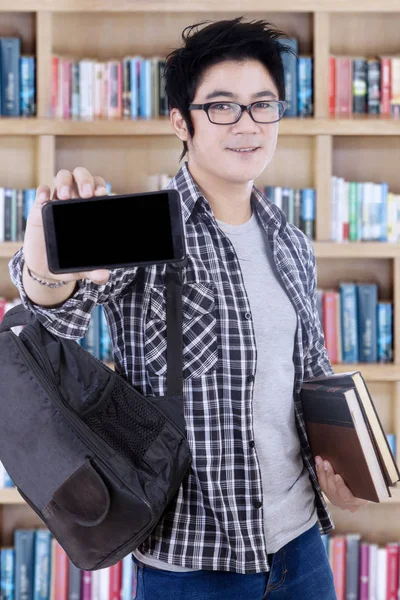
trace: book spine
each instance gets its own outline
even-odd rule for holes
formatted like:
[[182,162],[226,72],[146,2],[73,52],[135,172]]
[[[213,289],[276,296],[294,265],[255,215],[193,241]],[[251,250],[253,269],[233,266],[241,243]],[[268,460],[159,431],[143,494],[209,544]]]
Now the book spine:
[[380,107],[381,85],[381,64],[379,60],[375,59],[368,59],[368,73],[367,77],[368,85],[368,114],[380,114]]
[[356,182],[349,182],[349,241],[356,241],[359,239],[358,224],[358,205],[357,186]]
[[36,113],[36,99],[35,80],[36,64],[34,56],[21,56],[20,63],[20,115],[26,117],[34,116]]
[[333,364],[338,363],[337,331],[336,328],[336,310],[337,296],[336,292],[330,291],[326,291],[323,295],[323,327],[326,345],[326,347],[330,360]]
[[13,117],[20,117],[20,42],[19,38],[0,38],[0,65],[1,83],[0,88],[2,95],[2,116]]
[[109,600],[120,600],[121,596],[122,578],[122,562],[120,561],[109,568]]
[[315,189],[308,188],[304,188],[301,193],[302,223],[302,230],[307,236],[310,240],[315,240],[315,221],[316,217],[315,212],[316,202],[315,193],[316,193]]
[[393,305],[389,303],[379,302],[377,309],[377,324],[378,362],[383,363],[389,363],[393,361]]
[[346,586],[345,588],[346,572],[346,538],[343,536],[336,536],[333,538],[332,549],[332,569],[333,573],[335,590],[336,590],[337,600],[345,600]]
[[111,338],[107,321],[104,308],[103,306],[100,306],[100,354],[101,360],[107,362],[113,360],[112,353]]
[[11,218],[12,220],[12,206],[13,188],[4,188],[4,241],[12,241]]
[[138,78],[137,71],[138,59],[139,58],[135,57],[131,59],[130,74],[130,91],[131,95],[130,100],[130,114],[131,118],[135,119],[139,117],[138,106],[138,92],[139,94],[138,85]]
[[15,561],[15,597],[19,600],[31,600],[33,593],[33,579],[34,557],[34,538],[35,534],[34,530],[23,529],[17,529],[14,533]]
[[24,225],[24,190],[18,188],[16,191],[16,241],[23,241]]
[[57,113],[58,99],[58,77],[59,61],[59,57],[55,56],[52,56],[51,67],[51,116],[55,117]]
[[68,571],[69,560],[66,553],[60,544],[56,541],[55,554],[55,560],[56,564],[55,573],[55,596],[54,600],[68,600],[68,580],[69,576]]
[[369,600],[369,544],[362,542],[360,545],[360,555],[359,578],[359,600]]
[[400,118],[400,57],[392,57],[391,62],[391,98],[390,102],[391,106],[391,116],[394,118]]
[[346,600],[358,600],[359,576],[359,558],[360,536],[359,534],[350,534],[346,536],[346,597],[345,595]]
[[334,56],[330,56],[329,59],[329,116],[333,117],[335,116],[336,94],[336,59]]
[[298,61],[298,117],[308,117],[313,115],[313,101],[312,78],[312,57],[299,56]]
[[11,205],[11,241],[17,241],[17,191],[14,187],[12,190]]
[[293,224],[299,229],[301,229],[302,221],[302,196],[301,189],[295,188],[293,194]]
[[122,100],[122,114],[124,118],[129,118],[131,115],[131,72],[130,74],[131,66],[131,59],[127,57],[123,59],[122,66],[123,81]]
[[377,323],[376,319],[377,315],[377,284],[357,284],[357,298],[358,320],[359,332],[358,336],[359,340],[359,358],[360,362],[377,362]]
[[122,559],[122,581],[121,600],[132,600],[133,594],[132,586],[133,570],[133,563],[131,555],[129,554]]
[[[282,53],[282,61],[284,69],[285,94],[285,98],[288,103],[288,106],[284,114],[284,117],[295,117],[298,115],[297,102],[297,90],[298,86],[297,79],[297,64],[298,42],[296,38],[289,38],[291,39],[282,40],[282,45],[292,50],[291,51]],[[295,51],[296,55],[293,54]]]
[[390,116],[390,105],[391,83],[391,60],[389,57],[381,58],[381,108],[380,113],[384,116]]
[[343,363],[357,363],[359,358],[358,345],[358,325],[357,306],[356,285],[351,283],[340,283],[341,305],[341,319],[342,341],[342,347]]
[[71,89],[72,67],[72,59],[65,58],[62,62],[62,76],[63,80],[62,89],[62,118],[68,120],[71,116]]
[[386,600],[398,600],[399,576],[399,543],[390,543],[386,545],[387,555],[387,568],[386,581],[387,583]]
[[81,589],[82,571],[73,564],[71,560],[68,560],[68,569],[69,573],[68,578],[68,600],[81,600]]
[[33,600],[48,600],[50,593],[50,566],[51,544],[51,533],[47,530],[37,530],[35,536],[34,561],[34,587]]
[[351,116],[352,110],[352,63],[350,58],[344,57],[336,57],[336,117],[347,117]]
[[367,59],[353,59],[353,114],[367,114],[367,78],[368,74]]
[[169,112],[168,101],[165,88],[165,82],[164,73],[165,61],[160,59],[159,64],[160,90],[160,116],[168,116]]
[[72,65],[71,82],[71,119],[79,119],[80,115],[80,60],[74,60]]
[[5,193],[5,189],[1,187],[0,188],[0,243],[4,242],[4,218],[5,220],[4,213]]
[[14,578],[15,568],[15,553],[14,549],[8,548],[2,548],[0,556],[0,596],[2,600],[14,600],[15,596],[14,594],[15,590]]
[[82,583],[81,596],[81,600],[91,600],[92,596],[92,578],[93,572],[83,570],[82,573]]
[[94,92],[94,115],[95,119],[101,119],[104,115],[104,90],[105,66],[103,62],[96,62],[94,66],[95,75]]

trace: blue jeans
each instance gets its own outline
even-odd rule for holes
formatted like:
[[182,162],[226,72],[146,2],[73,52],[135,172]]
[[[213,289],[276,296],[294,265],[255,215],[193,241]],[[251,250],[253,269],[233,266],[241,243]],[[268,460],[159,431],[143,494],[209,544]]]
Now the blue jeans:
[[272,555],[272,565],[269,573],[244,574],[232,572],[204,570],[188,572],[175,572],[158,569],[145,565],[132,556],[136,578],[136,588],[133,595],[133,600],[304,600],[336,600],[332,571],[317,524]]

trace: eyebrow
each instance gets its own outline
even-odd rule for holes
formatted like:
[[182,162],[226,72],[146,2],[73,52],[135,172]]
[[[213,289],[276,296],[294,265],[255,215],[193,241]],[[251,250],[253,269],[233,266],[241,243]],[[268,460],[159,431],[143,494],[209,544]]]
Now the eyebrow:
[[[217,97],[223,96],[234,99],[237,98],[236,94],[225,90],[215,90],[206,95],[206,100],[210,100]],[[259,98],[267,96],[271,98],[278,99],[276,94],[270,90],[263,90],[252,95],[253,98]]]

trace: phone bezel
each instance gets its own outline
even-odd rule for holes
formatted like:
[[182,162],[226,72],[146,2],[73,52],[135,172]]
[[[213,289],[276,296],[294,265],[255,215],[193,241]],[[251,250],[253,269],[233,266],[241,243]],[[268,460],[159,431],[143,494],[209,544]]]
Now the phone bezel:
[[[181,202],[181,198],[179,192],[174,189],[166,189],[164,190],[138,193],[98,196],[87,198],[74,198],[67,200],[51,200],[45,203],[42,207],[42,214],[44,234],[48,265],[50,272],[55,274],[70,273],[89,271],[100,269],[108,269],[136,267],[153,265],[176,264],[184,263],[186,256],[186,246],[184,232]],[[118,201],[118,199],[130,198],[148,196],[150,197],[162,194],[168,194],[168,199],[170,215],[170,225],[172,236],[174,259],[155,261],[130,262],[114,264],[114,263],[100,266],[96,265],[65,268],[60,268],[57,241],[55,233],[53,206],[62,204],[69,205],[78,203],[102,201],[106,200]]]

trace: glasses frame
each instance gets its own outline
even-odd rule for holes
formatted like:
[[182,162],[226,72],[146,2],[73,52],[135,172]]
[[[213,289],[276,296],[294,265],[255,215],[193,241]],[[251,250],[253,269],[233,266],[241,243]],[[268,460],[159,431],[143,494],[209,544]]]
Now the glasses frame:
[[[189,110],[204,110],[206,113],[209,120],[212,124],[223,125],[229,125],[237,123],[241,118],[244,112],[247,112],[253,121],[259,124],[269,124],[274,123],[280,121],[288,105],[287,101],[277,100],[259,100],[247,105],[243,105],[237,102],[233,102],[215,101],[203,104],[189,104]],[[209,113],[209,108],[215,104],[232,104],[240,107],[241,111],[237,119],[234,121],[227,123],[217,123],[211,120]],[[252,113],[252,107],[256,104],[263,103],[261,102],[275,103],[279,104],[282,108],[282,113],[279,118],[272,121],[265,122],[259,121],[255,119]]]

